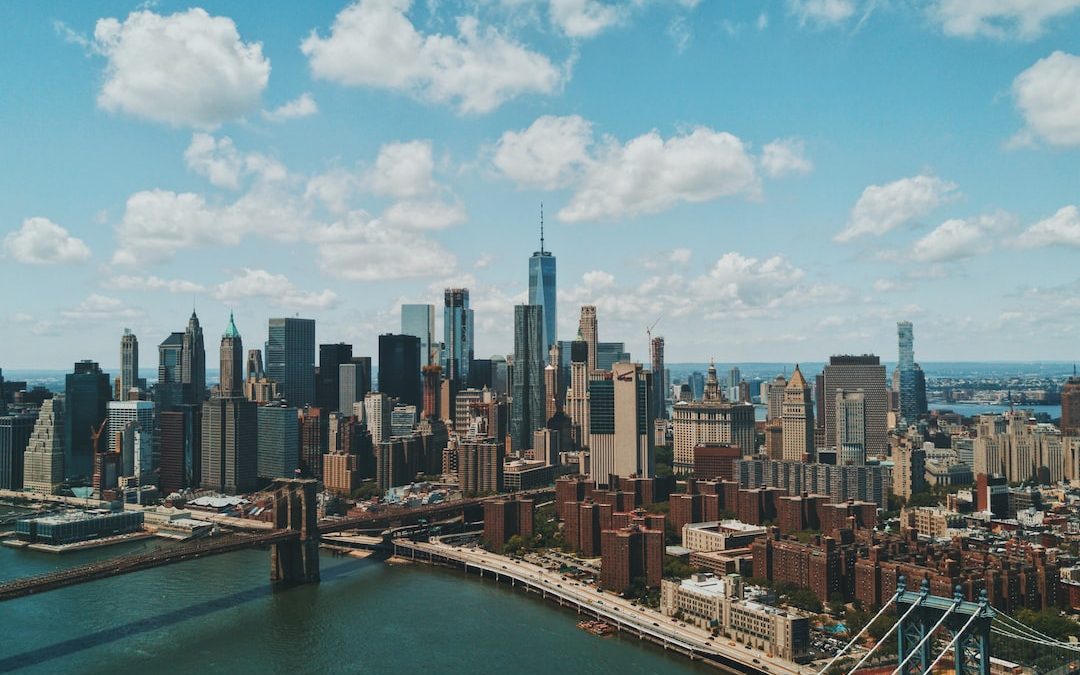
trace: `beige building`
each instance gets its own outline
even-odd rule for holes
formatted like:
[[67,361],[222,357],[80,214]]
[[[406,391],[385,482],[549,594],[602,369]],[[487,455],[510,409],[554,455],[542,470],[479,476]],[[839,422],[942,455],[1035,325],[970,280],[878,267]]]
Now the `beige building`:
[[635,475],[646,478],[652,477],[654,468],[653,407],[651,403],[653,392],[651,373],[644,371],[641,364],[621,362],[613,364],[610,378],[594,379],[590,387],[590,427],[589,442],[592,477],[598,484],[607,484],[609,475],[624,477]]
[[977,424],[978,434],[974,441],[974,474],[1003,474],[1011,482],[1027,481],[1041,472],[1052,482],[1076,479],[1076,474],[1068,472],[1068,451],[1070,444],[1068,440],[1064,440],[1059,430],[1051,424],[1037,423],[1024,411],[1016,411],[1002,415],[981,415]]
[[908,509],[902,509],[900,517],[901,532],[906,532],[914,529],[920,537],[938,538],[947,536],[947,530],[951,528],[959,528],[963,526],[963,518],[960,514],[949,511],[941,507],[917,507]]
[[675,472],[686,473],[693,471],[693,449],[699,445],[712,444],[725,444],[736,445],[746,454],[753,454],[756,450],[756,437],[754,408],[751,404],[732,403],[722,399],[714,365],[710,364],[706,379],[703,400],[694,403],[679,402],[674,405],[672,411],[673,456]]
[[747,547],[756,537],[766,535],[766,528],[747,524],[737,520],[726,520],[686,524],[682,529],[682,546],[690,551],[703,552],[720,551]]
[[56,395],[51,399],[47,399],[43,402],[31,436],[23,457],[23,478],[24,488],[32,491],[55,494],[64,482],[64,406],[62,397]]
[[910,440],[905,437],[894,437],[889,440],[892,444],[892,451],[891,458],[894,464],[892,473],[893,489],[894,494],[901,497],[910,498],[912,494],[925,491],[926,487],[925,472],[925,452],[921,445],[921,438]]
[[781,416],[782,432],[782,459],[790,461],[806,461],[814,456],[814,431],[813,408],[810,390],[797,364],[794,372],[785,389]]

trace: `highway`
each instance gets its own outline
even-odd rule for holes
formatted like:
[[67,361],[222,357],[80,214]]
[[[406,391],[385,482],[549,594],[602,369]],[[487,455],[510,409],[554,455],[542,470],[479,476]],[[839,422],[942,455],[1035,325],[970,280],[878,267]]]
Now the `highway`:
[[487,552],[481,549],[456,547],[436,539],[430,542],[394,542],[401,545],[460,562],[468,568],[473,567],[535,586],[549,595],[557,596],[603,615],[612,623],[629,624],[635,630],[685,648],[689,648],[700,655],[716,655],[739,665],[744,672],[766,672],[772,675],[813,675],[818,670],[811,665],[801,666],[792,662],[768,656],[763,652],[740,645],[730,646],[728,638],[714,637],[710,632],[692,625],[675,622],[658,611],[633,604],[628,600],[615,596],[536,565]]

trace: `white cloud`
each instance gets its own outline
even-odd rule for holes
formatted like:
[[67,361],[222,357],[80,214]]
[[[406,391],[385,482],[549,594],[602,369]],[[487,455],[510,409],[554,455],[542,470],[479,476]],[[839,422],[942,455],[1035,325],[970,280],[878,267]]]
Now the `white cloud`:
[[232,189],[239,189],[243,176],[255,175],[265,181],[280,181],[287,178],[287,169],[277,161],[259,153],[242,153],[238,152],[229,136],[218,139],[211,135],[203,132],[194,132],[191,142],[184,155],[185,161],[189,169],[205,177],[215,186]]
[[623,7],[604,3],[597,0],[550,0],[549,11],[552,22],[565,34],[570,37],[581,38],[591,38],[624,18]]
[[853,208],[848,226],[833,238],[839,242],[846,242],[865,235],[882,235],[914,219],[925,216],[942,204],[958,196],[957,185],[929,175],[924,174],[899,180],[883,185],[871,185],[865,189]]
[[592,124],[578,115],[562,116],[542,116],[537,119],[525,130],[504,132],[497,144],[493,161],[495,165],[504,175],[520,185],[550,189],[569,186],[579,178],[581,167],[589,161],[588,148],[593,143]]
[[520,95],[528,93],[550,94],[562,85],[565,75],[545,55],[532,51],[508,38],[493,28],[481,28],[476,17],[460,17],[457,23],[458,35],[420,34],[406,15],[412,0],[358,0],[344,9],[336,17],[328,37],[322,37],[314,32],[301,43],[301,50],[308,58],[312,73],[315,77],[351,86],[367,86],[408,92],[420,98],[442,104],[453,104],[462,113],[485,113]]
[[913,249],[913,258],[923,262],[946,262],[972,257],[988,252],[992,247],[996,237],[1015,223],[1015,219],[1007,213],[999,212],[972,218],[947,220],[915,243]]
[[1019,134],[1023,137],[1037,136],[1056,146],[1080,146],[1080,57],[1057,50],[1050,55],[1040,60],[1017,76],[1012,87],[1017,105],[1027,124],[1027,128]]
[[946,35],[965,37],[986,36],[997,38],[1013,37],[1025,40],[1035,39],[1043,34],[1047,21],[1072,13],[1080,7],[1080,0],[939,0],[929,7],[930,16],[940,24]]
[[81,240],[70,235],[66,229],[44,217],[33,217],[24,220],[20,228],[6,235],[3,241],[3,253],[19,262],[30,264],[66,264],[82,262],[88,259],[91,254],[89,247]]
[[466,222],[466,213],[464,207],[460,202],[451,203],[439,201],[401,201],[392,205],[383,212],[381,219],[383,225],[393,228],[408,228],[420,230],[428,230],[443,229]]
[[694,280],[691,285],[698,298],[722,302],[726,305],[738,308],[758,308],[774,306],[780,303],[784,297],[796,289],[805,276],[805,272],[780,255],[761,260],[734,252],[723,254],[707,274]]
[[381,147],[373,169],[367,176],[367,181],[374,193],[399,198],[409,198],[434,191],[437,187],[432,175],[435,167],[431,142],[426,140],[386,144]]
[[1054,214],[1028,227],[1017,239],[1017,244],[1024,247],[1065,246],[1080,247],[1080,210],[1074,205],[1069,205],[1060,209]]
[[193,193],[177,193],[165,190],[156,189],[134,193],[128,198],[122,220],[115,229],[119,246],[112,259],[116,264],[133,265],[168,260],[178,249],[212,245],[237,245],[247,231],[247,224],[225,221],[222,209],[207,204],[203,196]]
[[612,138],[607,139],[593,160],[588,163],[581,183],[569,204],[557,214],[563,221],[577,221],[624,217],[661,211],[679,202],[700,202],[740,194],[756,198],[761,190],[754,163],[742,141],[731,133],[714,131],[706,127],[697,127],[691,131],[664,140],[656,130],[637,137],[622,145]]
[[263,299],[273,305],[290,309],[325,310],[337,304],[337,295],[327,288],[320,292],[307,292],[299,290],[286,276],[259,269],[243,268],[242,272],[233,278],[218,285],[214,292],[214,297],[224,302],[234,302],[251,299]]
[[761,163],[762,168],[769,177],[778,177],[790,174],[807,174],[813,169],[813,164],[805,155],[805,142],[797,138],[788,138],[786,139],[777,139],[765,145],[762,150]]
[[336,214],[341,214],[347,211],[349,200],[360,184],[360,180],[352,173],[339,168],[312,177],[307,181],[304,198],[308,200],[316,199],[332,212]]
[[813,24],[819,26],[823,26],[841,23],[850,18],[855,12],[855,4],[853,0],[788,0],[789,11],[798,19],[801,25]]
[[593,289],[602,289],[614,286],[615,280],[614,276],[606,271],[598,270],[592,270],[584,274],[582,278],[585,285]]
[[98,19],[94,34],[94,48],[108,60],[98,103],[104,109],[171,125],[213,129],[223,123],[257,110],[270,73],[270,62],[263,56],[261,43],[243,43],[231,18],[212,17],[202,8],[195,8],[164,17],[147,10],[132,13],[122,22],[114,18]]
[[116,275],[105,279],[102,283],[103,287],[113,290],[134,291],[157,291],[161,290],[177,294],[185,294],[200,293],[205,291],[205,287],[197,283],[180,279],[164,279],[156,276]]
[[764,30],[768,27],[769,22],[768,13],[762,12],[758,17],[755,22],[755,26],[759,31]]
[[344,222],[336,223],[326,230],[327,242],[319,246],[320,266],[324,273],[346,280],[375,281],[448,275],[456,269],[456,258],[436,242],[402,228],[390,228],[377,219],[365,219],[364,214],[353,213]]
[[674,263],[681,264],[685,264],[689,262],[692,256],[692,251],[687,248],[676,248],[671,251],[669,255],[669,260]]
[[891,279],[876,279],[872,286],[874,291],[880,293],[884,293],[906,291],[911,288],[911,284]]
[[127,306],[124,302],[118,299],[98,294],[91,294],[78,305],[72,308],[62,310],[61,314],[65,319],[83,321],[113,321],[117,319],[131,319],[139,317],[143,314],[141,310]]
[[261,115],[270,122],[280,122],[314,115],[318,113],[318,107],[314,99],[310,93],[303,93],[298,97],[272,110],[264,110]]

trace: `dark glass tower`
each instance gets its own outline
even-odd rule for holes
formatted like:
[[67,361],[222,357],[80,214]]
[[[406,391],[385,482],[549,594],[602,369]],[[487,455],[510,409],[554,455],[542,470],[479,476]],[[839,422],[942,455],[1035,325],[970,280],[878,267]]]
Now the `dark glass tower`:
[[540,250],[533,253],[529,261],[529,285],[528,304],[542,307],[543,322],[542,320],[543,331],[541,343],[546,351],[557,339],[556,284],[556,259],[551,252],[544,250],[543,216],[541,207],[541,223]]
[[420,339],[414,336],[406,335],[385,334],[379,336],[378,382],[379,391],[396,398],[404,405],[414,405],[419,409],[422,405],[420,380],[417,374],[420,369]]
[[206,397],[206,361],[203,332],[194,309],[182,339],[181,370],[181,375],[183,403],[187,404],[200,405]]
[[268,377],[279,384],[281,392],[288,404],[299,408],[315,405],[315,321],[310,319],[292,318],[270,318],[269,323],[269,333],[265,357]]
[[340,378],[339,369],[342,364],[350,363],[352,356],[352,345],[343,343],[319,345],[319,370],[316,380],[316,406],[331,412],[341,410],[339,394]]
[[93,448],[91,430],[96,431],[107,417],[107,404],[113,398],[109,375],[102,371],[98,363],[87,360],[75,363],[73,373],[66,376],[65,389],[65,463],[64,472],[65,478],[90,478],[93,468]]
[[158,371],[158,380],[154,390],[154,399],[158,406],[158,410],[163,412],[172,410],[177,406],[183,403],[183,348],[185,333],[175,332],[158,345],[159,366]]
[[461,384],[467,382],[474,354],[473,335],[473,311],[469,307],[469,290],[464,288],[450,289],[444,291],[444,341],[441,364],[444,378]]
[[510,423],[510,434],[514,452],[519,452],[532,447],[532,432],[545,426],[545,415],[546,409],[543,374],[546,363],[543,341],[543,308],[538,305],[516,305],[514,326],[515,342]]

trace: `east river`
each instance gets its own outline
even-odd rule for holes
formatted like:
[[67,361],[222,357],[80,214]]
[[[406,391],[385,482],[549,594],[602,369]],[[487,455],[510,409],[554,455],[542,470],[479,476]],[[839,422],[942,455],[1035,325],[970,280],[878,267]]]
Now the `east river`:
[[[718,672],[629,637],[600,638],[578,629],[576,614],[504,585],[452,570],[416,565],[393,566],[377,561],[322,555],[322,583],[273,592],[268,580],[269,551],[250,550],[149,570],[0,603],[0,672],[57,673],[248,673],[499,673],[503,674],[558,673],[713,673]],[[154,546],[142,542],[60,556],[0,547],[0,579],[10,579]]]

